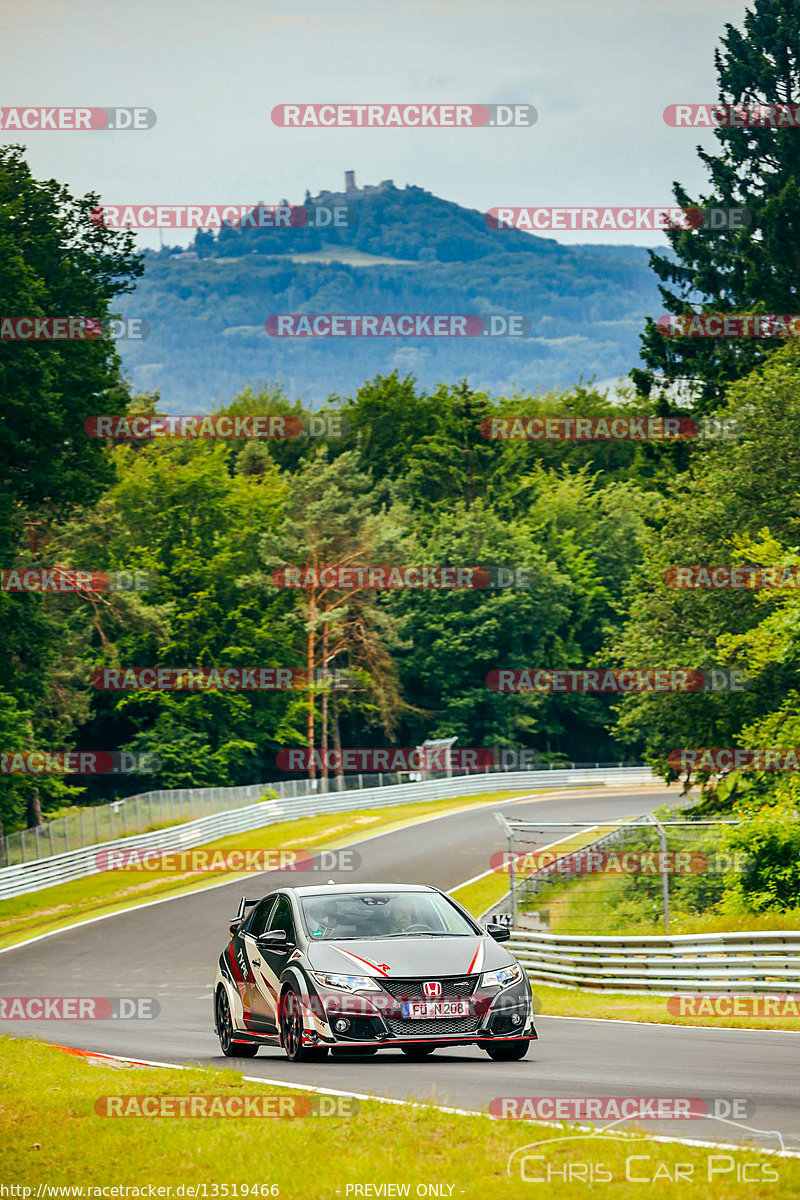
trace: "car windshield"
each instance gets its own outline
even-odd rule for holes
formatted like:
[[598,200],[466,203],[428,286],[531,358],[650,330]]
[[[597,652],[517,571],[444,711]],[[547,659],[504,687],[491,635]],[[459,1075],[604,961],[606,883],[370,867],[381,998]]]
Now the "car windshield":
[[334,940],[373,939],[408,936],[473,936],[480,931],[445,897],[436,893],[410,892],[375,894],[341,894],[305,897],[301,898],[301,907],[310,938],[315,941]]

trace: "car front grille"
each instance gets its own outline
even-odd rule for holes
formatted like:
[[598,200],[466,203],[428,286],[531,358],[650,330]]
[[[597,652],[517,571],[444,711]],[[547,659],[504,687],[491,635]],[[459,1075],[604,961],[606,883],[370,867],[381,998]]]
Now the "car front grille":
[[476,1032],[480,1023],[480,1017],[470,1017],[423,1020],[387,1018],[387,1025],[393,1037],[422,1037],[429,1038],[453,1036]]
[[397,998],[410,999],[421,997],[425,998],[423,987],[424,982],[435,980],[441,984],[441,995],[431,999],[454,999],[469,996],[473,994],[480,978],[479,973],[467,976],[447,977],[428,976],[424,979],[418,978],[409,979],[391,978],[382,978],[380,982],[384,988]]

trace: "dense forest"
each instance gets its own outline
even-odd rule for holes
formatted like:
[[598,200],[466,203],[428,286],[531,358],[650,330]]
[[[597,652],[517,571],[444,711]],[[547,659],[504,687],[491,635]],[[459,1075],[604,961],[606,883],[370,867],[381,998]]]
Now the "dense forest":
[[[661,286],[659,301],[644,284],[637,257],[512,237],[501,261],[490,247],[490,231],[454,217],[451,243],[422,246],[418,224],[378,235],[366,219],[348,235],[350,247],[413,259],[402,279],[424,281],[424,290],[382,274],[280,262],[272,246],[253,259],[199,239],[202,258],[153,255],[146,268],[129,235],[91,221],[97,195],[76,198],[57,182],[33,178],[18,146],[0,150],[0,290],[4,314],[104,318],[149,297],[186,330],[184,387],[164,392],[130,385],[116,345],[104,324],[101,336],[77,342],[0,340],[2,566],[142,574],[147,587],[107,588],[103,573],[78,589],[51,592],[0,589],[0,748],[5,755],[34,749],[132,751],[153,756],[158,768],[129,778],[5,774],[0,778],[0,816],[7,832],[74,804],[160,787],[266,782],[282,776],[275,761],[280,747],[417,745],[423,738],[458,738],[457,746],[528,750],[535,762],[647,760],[669,780],[681,773],[670,756],[675,747],[800,746],[800,601],[795,588],[673,587],[675,572],[690,565],[772,567],[789,576],[800,566],[800,351],[793,340],[665,339],[651,320],[626,396],[580,381],[581,347],[564,350],[573,367],[573,385],[552,390],[477,386],[461,349],[437,363],[432,385],[413,358],[362,374],[356,387],[334,357],[318,355],[319,378],[326,380],[323,403],[303,403],[264,371],[214,404],[216,417],[270,414],[292,418],[297,437],[133,437],[116,440],[87,436],[99,414],[146,417],[203,410],[196,378],[215,379],[200,347],[219,346],[218,325],[241,329],[292,295],[324,311],[362,302],[369,288],[373,310],[465,310],[464,270],[483,288],[489,307],[527,308],[547,295],[553,336],[564,336],[593,290],[590,266],[616,291],[628,322],[648,296],[652,312],[798,312],[800,162],[793,130],[719,129],[716,156],[705,155],[716,193],[694,199],[675,186],[679,204],[746,201],[755,218],[749,228],[712,236],[673,230],[667,252],[650,255]],[[586,692],[499,691],[486,678],[501,669],[613,668],[741,671],[740,690],[592,695]],[[780,847],[787,864],[777,890],[793,895],[786,816],[797,830],[797,776],[775,770],[701,774],[709,804],[746,814],[746,835]],[[525,584],[463,589],[287,588],[276,582],[280,566],[385,565],[525,570]],[[485,436],[493,418],[678,416],[697,420],[704,436],[680,439],[504,439]],[[95,685],[102,671],[159,667],[177,670],[292,669],[297,685],[280,690],[111,690]],[[738,38],[729,28],[718,61],[721,95],[776,101],[783,83],[749,76]],[[769,3],[747,16],[749,44],[762,46],[768,62],[800,20],[763,18]],[[367,202],[426,205],[433,201],[417,189]],[[511,344],[478,347],[515,369]],[[296,346],[286,352],[313,356],[332,347]],[[238,359],[242,344],[232,334],[229,352]]]

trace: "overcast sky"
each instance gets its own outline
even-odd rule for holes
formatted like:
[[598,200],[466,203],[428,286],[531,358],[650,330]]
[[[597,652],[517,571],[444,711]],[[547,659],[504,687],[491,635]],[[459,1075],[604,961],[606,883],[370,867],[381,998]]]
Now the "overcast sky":
[[[713,134],[665,126],[661,112],[669,103],[712,103],[717,97],[712,55],[727,22],[741,26],[745,6],[737,0],[560,0],[509,0],[495,7],[482,0],[409,0],[389,5],[378,0],[308,0],[298,5],[275,1],[140,0],[133,6],[114,0],[0,0],[3,35],[0,53],[3,105],[148,105],[159,117],[152,131],[0,133],[4,141],[25,141],[34,174],[64,180],[77,192],[98,191],[105,203],[193,203],[302,202],[305,191],[341,187],[344,169],[354,169],[360,185],[392,177],[396,185],[416,184],[452,201],[484,211],[496,205],[661,205],[671,201],[671,182],[677,178],[695,194],[706,182],[694,147],[714,144]],[[539,122],[531,129],[386,129],[287,130],[272,126],[270,112],[275,103],[302,102],[528,102],[538,108]],[[657,243],[658,234],[564,233],[557,240]],[[171,244],[192,240],[192,232],[165,234]],[[142,245],[158,245],[158,233],[141,234]]]

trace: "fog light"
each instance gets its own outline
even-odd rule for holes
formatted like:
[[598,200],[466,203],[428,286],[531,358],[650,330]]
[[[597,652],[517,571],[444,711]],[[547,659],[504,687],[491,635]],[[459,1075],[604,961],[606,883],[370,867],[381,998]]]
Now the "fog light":
[[334,1022],[334,1029],[338,1032],[345,1032],[349,1029],[350,1023],[348,1019],[341,1018]]
[[519,1013],[514,1013],[511,1018],[512,1024],[517,1025],[520,1023],[522,1019]]

